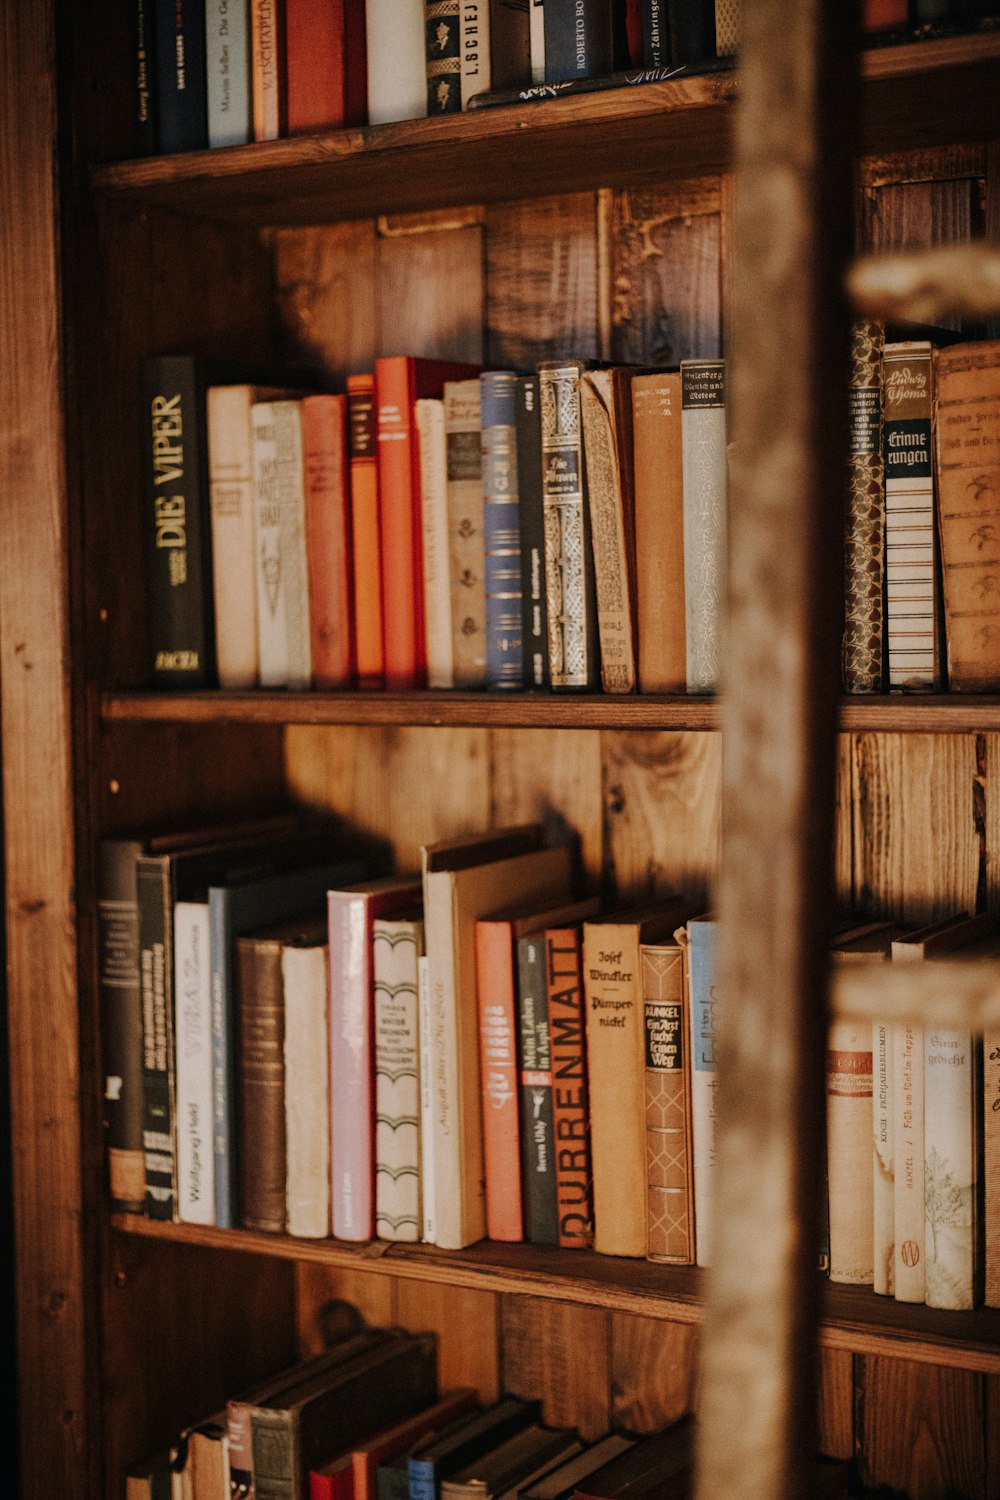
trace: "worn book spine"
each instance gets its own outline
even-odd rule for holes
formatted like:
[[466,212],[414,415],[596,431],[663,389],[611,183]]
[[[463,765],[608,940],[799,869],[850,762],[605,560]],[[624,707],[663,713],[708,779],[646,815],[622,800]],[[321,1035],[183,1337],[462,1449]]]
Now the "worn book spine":
[[542,689],[549,685],[548,632],[546,599],[545,528],[542,494],[541,434],[539,385],[537,376],[525,376],[517,380],[515,414],[521,561],[523,687]]
[[284,1046],[284,1007],[280,944],[276,940],[245,936],[237,939],[238,1007],[239,1143],[239,1194],[240,1222],[244,1228],[279,1233],[286,1229],[286,1154]]
[[287,127],[287,93],[284,16],[284,0],[250,0],[251,89],[253,128],[253,139],[258,142],[274,140],[285,134]]
[[257,533],[257,619],[261,686],[304,690],[310,686],[312,669],[301,407],[297,400],[254,403],[252,410],[254,441],[254,478]]
[[981,1042],[966,1031],[927,1025],[923,1033],[924,1114],[924,1236],[927,1306],[968,1310],[976,1305],[982,1294],[983,1223],[980,1214],[981,1170],[979,1127],[983,1107]]
[[281,979],[284,1009],[285,1138],[286,1148],[286,1217],[288,1234],[299,1237],[326,1238],[331,1231],[329,1135],[322,1125],[329,1118],[328,959],[326,944],[312,943],[307,945],[287,944],[281,950]]
[[219,685],[230,690],[256,686],[258,679],[256,524],[253,471],[253,434],[251,410],[253,402],[271,395],[249,385],[211,386],[206,393],[206,408],[216,654]]
[[585,1032],[584,993],[582,977],[581,936],[579,927],[548,928],[544,934],[548,1024],[552,1085],[553,1121],[559,1244],[564,1248],[586,1248],[594,1242],[593,1177],[590,1143],[589,1092]]
[[366,0],[366,50],[368,113],[369,123],[373,125],[425,116],[427,112],[427,82],[425,36],[425,0]]
[[155,49],[154,0],[132,0],[131,17],[132,111],[134,154],[142,157],[154,155],[159,149],[157,117],[157,75]]
[[669,5],[668,0],[640,0],[642,28],[643,64],[644,68],[658,68],[668,66],[671,60],[670,39]]
[[643,944],[640,953],[644,1015],[648,1259],[690,1265],[695,1259],[693,1185],[691,1154],[690,1040],[685,995],[685,949],[681,944],[661,945]]
[[246,144],[253,138],[251,102],[249,16],[246,6],[226,0],[205,0],[205,17],[207,64],[208,144],[214,148]]
[[545,536],[545,566],[550,682],[554,689],[591,689],[596,681],[597,631],[592,549],[586,499],[579,384],[584,367],[580,361],[542,362],[538,370],[541,418],[542,499]]
[[932,430],[933,347],[926,341],[886,344],[883,357],[884,447],[886,522],[887,651],[889,690],[938,690],[942,686],[939,642]]
[[415,1242],[421,1238],[422,1220],[420,1159],[419,962],[424,952],[423,925],[419,919],[382,919],[374,921],[373,939],[375,1086],[375,1199],[376,1233],[381,1239]]
[[895,1156],[894,1185],[895,1252],[894,1275],[894,1297],[901,1302],[924,1302],[926,1293],[924,1238],[924,1100],[923,1028],[910,1023],[896,1023],[893,1027],[894,1120],[893,1125]]
[[381,586],[381,552],[374,389],[374,376],[367,374],[348,376],[346,384],[348,419],[353,563],[353,592],[356,671],[359,686],[370,687],[381,683],[384,670]]
[[486,686],[496,689],[519,689],[523,685],[520,517],[515,419],[518,376],[511,371],[485,372],[480,378],[482,468],[486,657]]
[[346,404],[343,395],[308,395],[300,402],[305,519],[305,546],[309,585],[309,611],[312,678],[315,687],[326,690],[350,686],[353,668],[352,633],[350,501],[347,465]]
[[692,64],[716,57],[715,0],[671,0],[669,8],[671,62],[675,65]]
[[559,1244],[559,1223],[555,1171],[554,1118],[544,943],[544,934],[522,936],[517,944],[518,980],[519,1119],[522,1160],[523,1203],[525,1238],[535,1244]]
[[414,419],[419,443],[425,632],[428,688],[447,689],[454,686],[447,492],[447,445],[443,400],[439,398],[421,398],[414,403]]
[[991,1027],[984,1032],[982,1053],[983,1133],[983,1201],[984,1223],[983,1264],[985,1285],[984,1300],[989,1307],[1000,1307],[1000,1027]]
[[683,360],[681,364],[683,501],[686,666],[687,692],[698,694],[714,692],[718,682],[720,658],[720,631],[724,585],[727,494],[726,423],[726,385],[724,360]]
[[510,920],[478,920],[475,934],[484,1156],[486,1233],[491,1240],[517,1242],[524,1238],[522,1209],[517,1064],[516,998],[514,936]]
[[885,509],[885,471],[883,453],[883,370],[884,326],[875,320],[855,323],[852,328],[849,397],[850,442],[845,527],[845,619],[843,643],[843,674],[847,692],[881,692],[884,682]]
[[830,1255],[830,1281],[867,1285],[873,1281],[873,1202],[868,1187],[870,1180],[873,1078],[872,1025],[836,1020],[829,1029],[827,1057],[827,1134]]
[[144,393],[146,582],[151,666],[154,684],[170,688],[205,687],[214,681],[214,636],[207,452],[204,429],[204,391],[196,360],[186,356],[153,356],[144,362]]
[[997,495],[1000,491],[1000,340],[958,345],[937,351],[935,374],[939,517],[949,689],[961,691],[996,691],[1000,686],[1000,528],[997,524]]
[[176,1215],[176,1149],[174,1115],[173,919],[173,904],[168,870],[160,859],[141,855],[136,864],[136,886],[139,921],[143,1062],[143,1143],[145,1162],[146,1213],[151,1219],[172,1220]]
[[714,0],[715,11],[716,53],[718,57],[733,57],[737,54],[740,37],[742,0]]
[[157,94],[157,111],[159,150],[164,153],[200,150],[208,145],[206,60],[205,55],[205,12],[202,0],[153,0]]
[[894,1296],[895,1232],[894,1062],[893,1027],[887,1023],[875,1021],[873,1025],[873,1245],[874,1291],[886,1296]]
[[136,863],[142,851],[139,841],[107,838],[99,841],[97,889],[98,972],[104,1085],[103,1102],[111,1205],[115,1212],[143,1213],[145,1209],[145,1164],[143,1142],[143,1041],[138,908],[136,893]]
[[425,43],[427,90],[427,112],[429,116],[460,112],[462,107],[462,21],[460,0],[426,0],[425,29]]
[[452,646],[454,685],[458,688],[479,688],[486,684],[486,616],[483,477],[482,473],[480,380],[446,381],[443,394],[447,452],[447,488]]
[[608,693],[630,693],[636,689],[637,671],[634,491],[632,456],[631,374],[626,370],[585,371],[579,383],[588,499],[593,549],[602,688]]
[[682,693],[686,684],[686,656],[681,379],[676,371],[632,377],[632,417],[635,501],[636,608],[638,640],[638,685],[645,693]]
[[552,82],[592,77],[612,72],[613,64],[611,0],[545,0],[544,13],[545,45],[545,81]]
[[711,1264],[713,1220],[713,1184],[717,1121],[717,1075],[718,993],[715,981],[715,921],[706,919],[688,922],[686,979],[691,1033],[691,1099],[695,1262],[703,1267]]
[[178,1217],[181,1222],[205,1225],[214,1224],[214,1182],[211,1019],[210,925],[208,901],[176,901],[174,912],[174,1019],[177,1143],[177,1191]]
[[424,952],[418,958],[417,972],[418,988],[418,1029],[420,1108],[419,1112],[420,1130],[421,1239],[427,1244],[436,1244],[436,1169],[433,1029],[429,960]]

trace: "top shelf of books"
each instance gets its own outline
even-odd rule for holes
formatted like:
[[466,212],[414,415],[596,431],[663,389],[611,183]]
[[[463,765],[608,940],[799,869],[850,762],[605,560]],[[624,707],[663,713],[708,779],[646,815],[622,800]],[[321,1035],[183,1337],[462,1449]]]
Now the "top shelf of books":
[[[94,166],[91,181],[101,194],[193,215],[246,224],[288,225],[532,196],[612,185],[631,185],[722,169],[729,165],[737,73],[726,70],[561,97],[534,97],[506,106],[207,151],[182,153]],[[868,152],[981,138],[995,112],[1000,82],[1000,30],[910,42],[867,51],[863,60],[862,148]]]

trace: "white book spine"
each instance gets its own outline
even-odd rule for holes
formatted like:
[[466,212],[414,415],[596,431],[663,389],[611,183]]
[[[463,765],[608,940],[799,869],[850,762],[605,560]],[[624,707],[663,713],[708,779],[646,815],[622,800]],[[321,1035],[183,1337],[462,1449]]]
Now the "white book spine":
[[289,1234],[300,1237],[325,1238],[330,1234],[331,1206],[330,1140],[326,1124],[329,1118],[328,1001],[328,964],[325,944],[306,947],[286,946],[281,955],[285,1011],[286,1209]]
[[978,1048],[969,1032],[929,1026],[924,1033],[924,1198],[927,1305],[940,1308],[969,1309],[975,1305],[978,1279],[977,1193],[979,1176],[976,1126],[979,1066]]
[[422,397],[415,402],[415,418],[419,439],[424,586],[424,604],[428,686],[434,689],[448,689],[454,687],[447,495],[447,450],[443,400]]
[[[462,1073],[460,1062],[459,969],[451,881],[446,873],[425,877],[425,912],[429,997],[429,1043],[431,1067],[431,1134],[433,1138],[434,1169],[432,1182],[423,1184],[434,1226],[436,1244],[449,1249],[462,1248],[466,1242],[462,1226],[463,1172],[463,1124]],[[486,1229],[484,1212],[479,1230],[471,1239],[481,1238]]]
[[290,400],[254,404],[253,411],[254,447],[254,473],[257,529],[257,612],[261,686],[285,686],[296,690],[308,689],[311,679],[311,651],[305,523],[305,503],[300,411],[298,402]]
[[926,1290],[924,1240],[924,1127],[923,1036],[921,1027],[910,1023],[894,1023],[894,1133],[895,1155],[894,1191],[896,1247],[894,1276],[896,1301],[924,1303]]
[[207,902],[179,901],[175,904],[174,923],[175,1020],[175,1072],[178,1172],[178,1215],[182,1222],[210,1226],[214,1221],[214,1169],[209,908]]
[[895,1229],[894,1198],[893,1067],[892,1029],[885,1023],[876,1021],[873,1025],[873,1181],[874,1291],[886,1296],[894,1295]]
[[722,360],[681,360],[682,402],[682,459],[684,510],[684,573],[687,673],[688,693],[710,693],[717,687],[720,656],[719,632],[724,588],[727,487],[725,366]]
[[827,1125],[830,1280],[848,1284],[871,1284],[873,1280],[873,1197],[871,1185],[873,1066],[871,1025],[836,1020],[829,1028],[827,1060]]
[[399,120],[423,117],[427,114],[427,87],[425,41],[425,0],[366,0],[366,25],[369,123],[374,125]]
[[250,96],[249,15],[247,6],[227,0],[206,0],[205,12],[208,133],[210,148],[247,144],[252,137]]
[[470,98],[490,89],[492,73],[491,61],[490,0],[463,0],[462,7],[461,95],[462,109],[466,109]]
[[418,1035],[420,1091],[420,1139],[422,1238],[425,1243],[436,1244],[436,1225],[435,1218],[436,1184],[433,1115],[433,1089],[434,1063],[433,1058],[429,960],[425,954],[418,959]]
[[545,80],[544,0],[530,0],[530,44],[531,78],[532,84],[543,84]]
[[374,923],[373,946],[376,1133],[376,1232],[381,1238],[398,1241],[417,1241],[421,1233],[420,1154],[420,1099],[418,965],[422,943],[422,924],[412,920],[378,921]]
[[717,1069],[716,1056],[718,996],[714,984],[714,923],[693,922],[688,924],[688,987],[691,1036],[691,1100],[695,1227],[695,1258],[698,1265],[707,1266],[711,1264],[713,1204],[713,1185],[717,1127]]
[[217,669],[221,688],[240,689],[255,686],[258,680],[257,586],[256,533],[250,388],[246,386],[210,387],[207,393],[207,428]]

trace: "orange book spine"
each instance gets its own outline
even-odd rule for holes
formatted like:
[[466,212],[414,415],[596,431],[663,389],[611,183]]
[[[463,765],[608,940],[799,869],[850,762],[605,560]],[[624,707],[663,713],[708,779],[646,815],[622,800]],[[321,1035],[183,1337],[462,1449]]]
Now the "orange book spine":
[[510,1242],[523,1240],[521,1190],[519,1107],[515,1014],[516,997],[512,924],[506,920],[479,920],[476,925],[476,964],[478,996],[487,1236],[491,1239]]
[[686,689],[686,640],[683,531],[683,496],[680,375],[674,371],[633,377],[632,384],[632,412],[634,453],[636,587],[638,626],[638,677],[641,692],[683,693]]
[[551,1067],[557,1200],[560,1247],[585,1248],[593,1243],[593,1205],[580,936],[578,927],[548,929],[545,934],[545,962]]
[[374,404],[374,377],[370,374],[348,376],[347,389],[354,589],[353,595],[356,669],[359,685],[370,686],[382,683],[384,671],[381,583],[381,543],[378,492],[378,476]]
[[384,666],[387,688],[405,689],[421,685],[425,668],[424,625],[418,473],[413,417],[414,386],[411,360],[405,356],[377,358],[375,387],[379,477],[379,501],[382,541],[382,575]]
[[350,574],[350,529],[344,396],[318,395],[304,398],[301,407],[312,658],[314,686],[323,689],[347,687],[351,681],[352,665]]

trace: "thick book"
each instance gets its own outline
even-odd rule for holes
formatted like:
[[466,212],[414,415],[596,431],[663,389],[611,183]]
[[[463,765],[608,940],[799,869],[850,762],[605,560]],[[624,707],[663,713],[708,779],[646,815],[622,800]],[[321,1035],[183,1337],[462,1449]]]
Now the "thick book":
[[1000,339],[978,343],[957,344],[937,352],[935,370],[939,526],[944,598],[948,685],[954,691],[996,691],[1000,685],[1000,634],[996,608],[997,580],[1000,573],[1000,532],[995,523],[996,495],[1000,487]]
[[254,483],[257,548],[257,627],[260,683],[264,687],[310,688],[312,675],[311,628],[306,531],[306,508],[301,401],[293,399],[254,403],[252,410]]
[[286,75],[287,83],[287,133],[292,135],[366,124],[367,120],[367,79],[365,7],[363,0],[285,0]]
[[308,578],[312,684],[322,690],[349,687],[353,675],[351,532],[345,396],[322,394],[303,397],[300,407],[305,514],[305,538]]
[[426,0],[425,43],[427,90],[427,115],[432,116],[461,112],[473,95],[488,90],[491,84],[490,0]]
[[449,556],[447,470],[448,454],[443,398],[421,398],[414,403],[414,418],[418,437],[421,498],[421,530],[423,561],[423,592],[428,688],[447,689],[454,686],[450,569]]
[[687,944],[676,940],[666,943],[641,945],[640,964],[644,1019],[647,1200],[647,1258],[678,1264],[693,1264],[695,1255],[691,1106],[690,1026],[686,990]]
[[540,1403],[516,1397],[506,1397],[473,1416],[462,1419],[415,1448],[408,1457],[409,1500],[438,1500],[443,1481],[540,1419]]
[[271,141],[285,135],[287,125],[287,92],[284,19],[285,0],[249,0],[250,14],[251,86],[253,133],[254,141]]
[[681,378],[678,370],[632,376],[632,429],[634,476],[636,600],[638,643],[638,686],[643,693],[682,693],[687,685],[684,568],[684,512],[682,447]]
[[481,442],[480,379],[476,378],[444,381],[443,402],[446,438],[450,605],[454,687],[466,689],[480,688],[486,684],[486,618],[483,465]]
[[637,684],[636,567],[632,416],[632,371],[626,367],[586,371],[579,381],[588,500],[593,547],[601,678],[605,693],[634,693]]
[[518,987],[518,1078],[521,1160],[522,1204],[525,1240],[538,1244],[559,1244],[559,1226],[554,1147],[554,1109],[552,1093],[551,1040],[549,1035],[544,933],[526,934],[517,943]]
[[580,1439],[572,1432],[533,1423],[441,1482],[440,1500],[515,1500],[519,1486],[528,1482],[546,1468],[579,1452],[581,1445]]
[[376,918],[392,916],[413,906],[421,897],[421,882],[418,876],[389,876],[361,885],[328,891],[330,998],[331,1159],[334,1236],[353,1241],[372,1239],[375,1231],[375,1117],[374,1046],[373,925]]
[[602,1253],[645,1258],[647,1246],[647,1200],[644,1012],[640,952],[642,944],[668,940],[691,914],[676,898],[586,922],[583,928],[583,961],[594,1200],[594,1248]]
[[483,1177],[483,1148],[479,1066],[479,1033],[475,959],[475,921],[517,899],[552,904],[566,889],[568,863],[565,849],[542,849],[542,829],[537,825],[526,825],[487,835],[428,846],[422,849],[425,921],[432,1031],[435,1038],[432,1089],[434,1104],[431,1133],[434,1158],[433,1194],[428,1205],[436,1245],[449,1249],[459,1249],[483,1237],[486,1228]]
[[599,1469],[631,1448],[637,1440],[613,1433],[588,1445],[578,1453],[550,1468],[543,1475],[519,1489],[519,1500],[570,1500],[576,1487]]
[[373,923],[372,956],[374,995],[375,1139],[375,1233],[379,1238],[400,1241],[419,1241],[422,1224],[420,1149],[419,961],[424,952],[424,933],[420,907],[395,919],[379,918]]
[[243,145],[254,139],[251,100],[249,14],[247,4],[235,4],[230,0],[205,0],[206,69],[207,79],[208,145],[213,148]]
[[480,380],[485,604],[486,686],[495,689],[519,689],[523,686],[521,556],[516,427],[517,374],[510,371],[485,371]]
[[559,925],[546,925],[544,937],[547,992],[547,1006],[552,1085],[554,1157],[558,1222],[558,1243],[564,1248],[587,1248],[594,1242],[593,1177],[590,1143],[590,1118],[580,920],[596,915],[600,905],[595,899],[578,908],[576,914],[556,919]]
[[159,151],[163,153],[201,150],[208,146],[205,17],[204,0],[151,0],[155,32],[156,98]]
[[630,1448],[579,1482],[574,1491],[574,1500],[643,1500],[647,1497],[685,1496],[688,1491],[685,1482],[694,1460],[695,1426],[693,1417],[685,1416],[657,1434],[640,1439]]
[[883,375],[884,325],[874,320],[857,322],[852,327],[849,396],[849,451],[845,521],[845,607],[843,649],[843,673],[845,690],[858,693],[882,691],[884,680],[885,508],[885,468],[883,452]]
[[684,579],[686,667],[687,691],[694,694],[712,693],[717,686],[720,662],[720,629],[724,593],[727,516],[727,430],[725,361],[718,359],[681,361]]
[[422,529],[419,458],[413,414],[415,400],[430,396],[441,396],[445,381],[459,381],[479,374],[471,365],[403,356],[387,356],[375,360],[375,401],[382,578],[384,673],[387,688],[406,689],[423,685],[426,675],[425,631],[423,609]]
[[321,1125],[330,1117],[328,1032],[329,1028],[328,956],[325,927],[319,929],[300,929],[285,938],[281,952],[281,980],[284,1010],[284,1046],[286,1178],[286,1224],[289,1235],[308,1238],[326,1238],[331,1230],[330,1154],[329,1134]]
[[372,125],[422,117],[427,114],[427,83],[425,41],[426,0],[366,0],[366,56],[368,121]]
[[689,921],[686,928],[686,996],[688,1003],[691,1050],[691,1157],[693,1180],[695,1263],[704,1266],[711,1264],[713,1219],[713,1170],[716,1151],[717,1106],[717,1038],[719,993],[715,982],[716,922],[712,916],[706,915]]
[[99,1001],[101,1020],[101,1054],[104,1079],[103,1108],[111,1206],[115,1212],[144,1213],[146,1196],[143,1136],[143,1046],[138,907],[136,888],[136,863],[145,846],[140,839],[102,838],[97,847],[97,917]]
[[546,599],[545,532],[542,491],[540,399],[538,376],[518,377],[515,396],[515,418],[520,530],[523,682],[525,688],[543,689],[549,685],[548,631]]
[[581,361],[545,361],[538,366],[541,425],[542,497],[545,540],[545,573],[550,683],[553,689],[592,689],[597,675],[597,627],[593,559],[587,503],[579,386],[585,367]]
[[715,8],[717,0],[671,0],[668,7],[669,19],[671,62],[675,65],[696,64],[717,57]]
[[156,100],[157,92],[157,79],[154,18],[155,0],[133,0],[130,11],[131,115],[134,150],[133,154],[140,157],[153,156],[159,149]]
[[381,581],[381,540],[378,495],[378,478],[375,412],[374,376],[369,374],[349,375],[346,382],[352,534],[355,665],[359,687],[371,687],[381,684],[384,669]]
[[613,68],[612,25],[612,0],[545,0],[544,13],[545,48],[545,82],[573,80],[611,73]]

